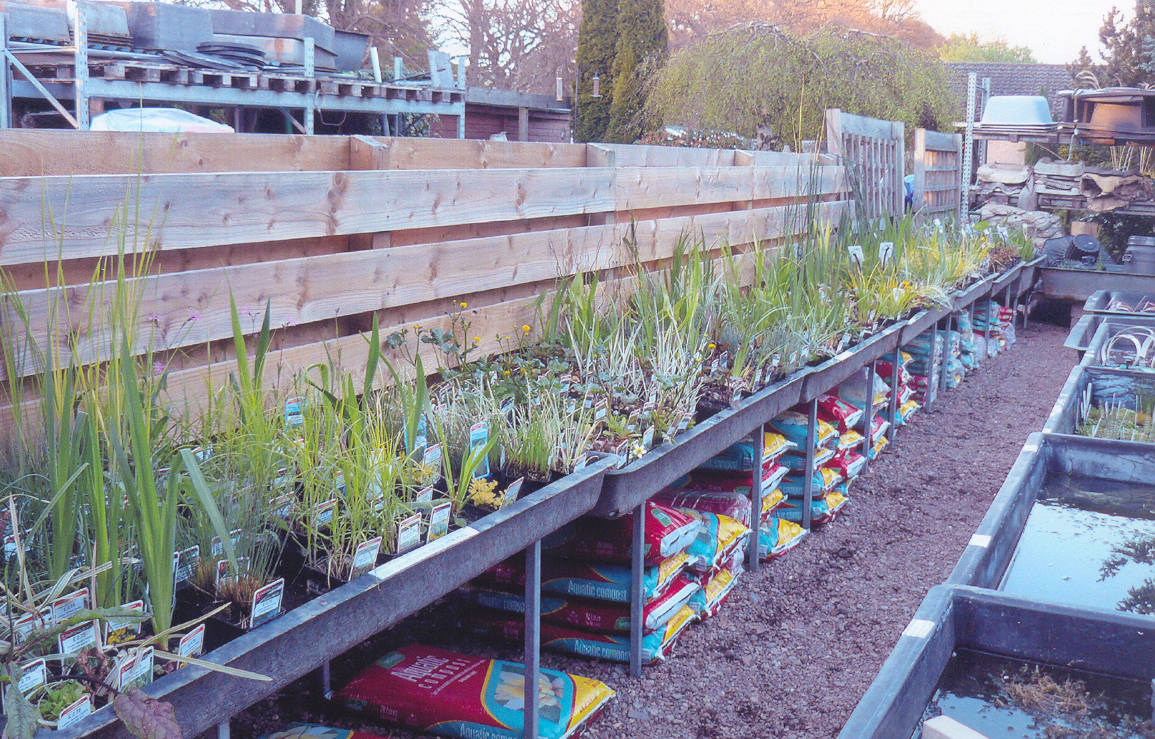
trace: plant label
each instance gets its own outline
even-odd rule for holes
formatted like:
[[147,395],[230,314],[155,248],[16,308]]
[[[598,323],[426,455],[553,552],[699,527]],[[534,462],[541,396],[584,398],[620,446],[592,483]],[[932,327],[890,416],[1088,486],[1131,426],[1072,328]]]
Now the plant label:
[[26,696],[39,687],[46,684],[48,675],[46,663],[43,658],[38,658],[22,666],[22,675],[18,683],[18,687],[22,694]]
[[142,687],[152,682],[154,671],[154,649],[151,645],[136,651],[133,667],[128,676],[128,681],[122,683],[122,690],[132,687]]
[[[489,442],[489,426],[487,421],[482,420],[475,423],[470,427],[469,440],[469,449],[471,454],[484,447]],[[490,475],[490,469],[488,455],[477,466],[473,471],[472,476],[473,479],[482,478],[488,479]]]
[[594,407],[594,420],[599,422],[605,420],[608,414],[609,406],[608,399],[603,398],[597,402]]
[[577,458],[574,464],[572,472],[576,472],[585,468],[588,464],[590,460],[589,453],[583,454]]
[[200,552],[199,545],[194,545],[178,552],[174,564],[174,571],[175,583],[185,582],[191,578],[200,558]]
[[303,414],[306,404],[304,399],[300,397],[295,397],[287,400],[285,404],[284,413],[285,425],[290,428],[298,428],[304,424],[304,419]]
[[881,242],[879,245],[879,263],[884,266],[889,263],[893,257],[894,251],[894,242]]
[[383,536],[377,536],[358,545],[353,556],[352,570],[349,579],[354,579],[374,568],[383,542]]
[[44,630],[48,625],[43,617],[33,614],[29,614],[15,621],[13,628],[15,635],[15,640],[17,644],[24,643],[32,633],[37,630]]
[[287,522],[291,517],[293,508],[294,496],[291,492],[274,498],[270,503],[270,514],[275,517]]
[[643,448],[648,451],[652,448],[656,431],[656,426],[650,425],[643,434],[641,442]]
[[636,409],[628,415],[626,428],[631,433],[637,430],[638,423],[641,413],[640,409]]
[[851,265],[861,267],[864,262],[864,252],[861,245],[848,245],[848,252]]
[[443,501],[433,507],[430,514],[430,520],[427,535],[427,543],[438,539],[447,534],[451,515],[452,507],[451,501]]
[[421,489],[415,496],[415,502],[420,503],[431,503],[433,499],[434,489],[432,484]]
[[630,442],[628,439],[619,443],[615,450],[615,453],[618,457],[618,461],[615,467],[620,468],[625,466],[629,463],[630,449]]
[[516,501],[521,488],[524,482],[524,477],[520,477],[508,486],[502,498],[499,509],[507,506]]
[[99,638],[96,621],[87,621],[62,631],[57,639],[61,655],[72,655],[98,646]]
[[237,560],[237,572],[230,572],[230,564],[227,558],[217,561],[216,582],[218,586],[241,574],[248,572],[250,565],[250,557],[239,557]]
[[426,447],[423,454],[422,464],[431,471],[429,477],[426,481],[430,484],[435,484],[441,477],[440,470],[442,455],[442,445],[438,443]]
[[410,516],[402,520],[398,523],[398,528],[396,540],[396,554],[402,554],[420,545],[421,541],[421,531],[422,515],[418,513]]
[[683,414],[681,419],[678,425],[678,431],[683,431],[688,429],[693,420],[693,414],[688,412]]
[[3,550],[5,559],[11,559],[16,556],[18,549],[18,541],[15,534],[10,534],[5,536],[3,542]]
[[[142,621],[129,621],[113,619],[107,619],[104,623],[105,632],[103,645],[110,646],[120,644],[131,640],[141,633]],[[135,600],[120,607],[143,614],[144,608],[144,600]]]
[[85,693],[82,697],[60,712],[57,724],[57,731],[63,730],[76,724],[92,713],[91,695]]
[[[210,543],[210,553],[213,558],[218,558],[224,556],[223,544],[219,536],[214,536]],[[230,531],[230,539],[234,549],[240,540],[242,533],[240,528]]]
[[52,614],[53,622],[57,624],[62,623],[70,617],[88,608],[89,589],[85,587],[74,592],[60,597],[52,602]]
[[136,656],[134,652],[121,652],[116,658],[111,669],[109,679],[112,687],[118,691],[123,691],[125,685],[129,683],[131,679],[131,675],[136,661]]
[[255,628],[277,617],[281,613],[285,581],[284,578],[279,578],[254,591],[250,614],[250,628]]
[[205,624],[201,623],[187,634],[181,637],[178,643],[177,651],[177,655],[183,657],[199,657],[203,652],[204,644]]
[[317,525],[328,525],[332,523],[336,511],[337,503],[336,497],[316,505],[314,509],[314,517]]

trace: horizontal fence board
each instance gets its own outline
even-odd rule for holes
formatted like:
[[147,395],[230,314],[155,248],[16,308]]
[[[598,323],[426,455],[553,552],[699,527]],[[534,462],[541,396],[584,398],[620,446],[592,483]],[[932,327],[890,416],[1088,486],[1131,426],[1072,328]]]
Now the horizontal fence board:
[[326,171],[345,169],[348,165],[348,143],[345,137],[249,134],[84,132],[66,130],[0,129],[0,176],[59,176],[93,174],[116,174],[311,170]]
[[[629,266],[636,257],[621,245],[628,235],[637,245],[637,259],[652,261],[670,257],[683,237],[704,242],[707,248],[772,240],[805,232],[810,225],[803,206],[781,206],[769,208],[718,213],[427,244],[421,244],[160,274],[126,281],[127,288],[140,296],[136,333],[136,351],[179,348],[232,337],[230,298],[235,301],[245,330],[258,326],[268,303],[273,328],[281,328],[460,296],[468,304],[473,294],[510,285],[547,281],[581,272]],[[114,287],[81,285],[49,290],[26,290],[17,294],[33,326],[47,326],[53,309],[59,313],[56,336],[50,337],[62,364],[69,360],[69,340],[77,341],[77,361],[84,364],[105,360],[114,344],[103,331],[98,311]],[[819,205],[816,218],[835,222],[847,203],[838,201]],[[33,332],[34,339],[43,346],[50,340],[45,332]],[[22,376],[40,369],[31,363],[20,370]],[[89,325],[89,309],[97,311],[96,325]]]
[[586,166],[586,145],[574,144],[445,139],[395,138],[372,138],[389,147],[389,167],[396,169],[536,168],[573,168]]
[[845,170],[840,167],[807,168],[784,166],[780,167],[652,168],[618,168],[616,180],[616,210],[621,210],[737,201],[788,196],[802,198],[845,191]]
[[22,178],[0,178],[0,264],[7,265],[55,259],[62,242],[70,259],[117,253],[117,234],[126,209],[130,214],[125,240],[163,250],[236,243],[454,225],[478,221],[498,221],[604,211],[613,209],[612,174],[605,170],[561,168],[532,170],[372,171],[280,173],[275,177],[252,173]]

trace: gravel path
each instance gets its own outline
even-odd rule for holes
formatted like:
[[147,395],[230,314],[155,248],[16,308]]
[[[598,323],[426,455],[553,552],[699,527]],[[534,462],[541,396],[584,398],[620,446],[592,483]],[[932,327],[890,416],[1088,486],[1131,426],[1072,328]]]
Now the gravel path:
[[[836,737],[928,590],[946,579],[996,494],[1028,434],[1040,430],[1076,357],[1062,346],[1067,329],[1034,323],[1010,351],[986,362],[957,389],[945,392],[932,412],[918,413],[893,444],[851,488],[851,503],[837,521],[813,533],[796,549],[754,575],[746,573],[718,616],[687,631],[670,659],[634,680],[624,666],[543,653],[543,665],[603,680],[619,694],[586,735],[594,739],[731,739]],[[409,733],[383,727],[369,727],[334,714],[317,701],[310,680],[254,707],[234,720],[234,735],[244,739],[294,720],[311,720],[389,736],[410,737]],[[415,639],[472,653],[506,654],[482,644],[449,638],[452,607],[447,603],[434,606],[334,666],[334,681],[392,645]]]

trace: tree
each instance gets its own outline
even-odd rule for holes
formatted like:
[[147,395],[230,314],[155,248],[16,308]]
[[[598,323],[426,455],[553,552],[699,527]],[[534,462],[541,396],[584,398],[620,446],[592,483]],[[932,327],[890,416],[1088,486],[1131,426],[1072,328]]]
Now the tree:
[[[613,96],[613,69],[617,38],[618,0],[584,0],[577,55],[578,78],[576,88],[575,104],[576,108],[574,137],[577,142],[604,141],[610,125],[610,112]],[[593,79],[595,75],[599,77],[599,98],[593,98]]]
[[823,138],[825,109],[836,107],[854,114],[905,122],[909,130],[917,126],[940,130],[958,118],[943,65],[936,57],[893,38],[831,28],[804,37],[788,34],[775,25],[755,23],[713,35],[673,55],[658,76],[647,101],[647,109],[666,124],[729,131],[754,139],[760,127],[770,126],[779,138],[799,151],[802,141]]
[[614,82],[607,140],[623,143],[634,143],[642,133],[641,117],[645,100],[643,70],[658,66],[664,59],[668,41],[662,0],[618,0],[617,37],[612,74]]
[[938,50],[940,59],[945,62],[998,62],[1021,63],[1037,63],[1031,48],[1024,46],[1010,46],[1004,38],[996,38],[992,41],[982,42],[976,34],[952,34]]
[[1153,49],[1151,42],[1155,37],[1155,0],[1136,0],[1134,16],[1129,23],[1122,24],[1122,15],[1115,7],[1106,15],[1099,32],[1099,38],[1103,48],[1099,53],[1104,63],[1100,64],[1094,63],[1085,46],[1077,59],[1067,67],[1076,80],[1081,72],[1088,72],[1095,80],[1094,84],[1088,80],[1080,83],[1091,86],[1137,86],[1155,82]]

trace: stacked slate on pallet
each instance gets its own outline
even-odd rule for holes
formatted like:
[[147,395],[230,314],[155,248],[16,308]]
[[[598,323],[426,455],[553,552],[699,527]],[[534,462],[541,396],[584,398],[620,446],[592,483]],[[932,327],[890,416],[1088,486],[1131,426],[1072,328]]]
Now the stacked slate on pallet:
[[1080,189],[1080,182],[1086,169],[1082,162],[1055,161],[1050,159],[1044,159],[1034,164],[1035,190],[1040,207],[1070,209],[1083,209],[1084,202]]
[[976,172],[976,183],[974,187],[975,199],[980,206],[990,203],[1018,205],[1021,197],[1031,181],[1031,171],[1029,167],[1004,164],[982,164]]

